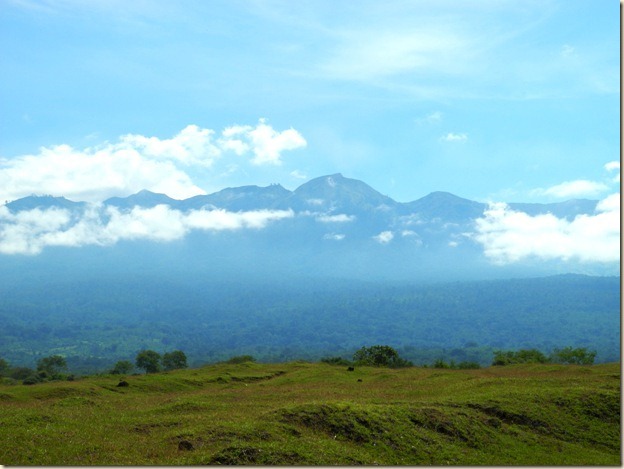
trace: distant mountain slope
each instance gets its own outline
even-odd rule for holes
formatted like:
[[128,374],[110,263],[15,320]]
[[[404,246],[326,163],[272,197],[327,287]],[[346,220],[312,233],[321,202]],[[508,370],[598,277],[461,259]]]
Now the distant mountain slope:
[[599,201],[586,199],[573,199],[567,201],[556,203],[547,204],[527,203],[509,203],[508,206],[514,210],[524,212],[532,216],[540,215],[549,213],[559,218],[573,219],[576,216],[582,214],[593,214]]
[[7,203],[6,202],[6,207],[12,212],[29,211],[27,210],[39,209],[58,208],[70,210],[77,210],[81,209],[85,206],[85,202],[76,202],[69,200],[64,197],[56,197],[48,195],[36,196],[38,195],[32,195]]
[[447,192],[434,192],[424,197],[404,205],[408,212],[420,214],[423,219],[430,221],[433,220],[440,220],[458,222],[465,222],[466,220],[478,218],[482,215],[488,205],[459,197]]
[[312,179],[300,186],[288,197],[279,204],[280,208],[291,208],[295,210],[302,210],[338,212],[360,212],[383,211],[389,209],[396,209],[400,204],[389,197],[383,195],[365,183],[355,179],[346,178],[340,173]]
[[175,207],[179,201],[171,198],[164,194],[156,193],[146,190],[142,190],[142,191],[124,198],[120,197],[115,197],[105,200],[103,204],[126,209],[131,209],[136,206],[145,208],[149,208],[158,205],[163,204]]
[[179,208],[183,210],[207,208],[207,209],[218,208],[233,211],[246,211],[273,208],[292,193],[278,184],[274,184],[266,187],[261,187],[254,185],[231,188],[227,188],[215,193],[207,195],[200,195],[184,200],[179,204]]

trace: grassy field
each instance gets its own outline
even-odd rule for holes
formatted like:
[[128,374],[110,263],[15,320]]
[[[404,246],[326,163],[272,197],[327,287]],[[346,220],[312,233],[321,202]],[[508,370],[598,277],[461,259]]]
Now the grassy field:
[[165,373],[124,377],[129,387],[118,387],[119,376],[104,376],[26,386],[0,386],[0,465],[183,465],[204,464],[327,465],[379,464],[384,465],[621,465],[620,366],[615,364],[589,366],[551,365],[526,365],[467,370],[357,368],[353,371],[325,364],[296,362],[281,364],[224,364]]

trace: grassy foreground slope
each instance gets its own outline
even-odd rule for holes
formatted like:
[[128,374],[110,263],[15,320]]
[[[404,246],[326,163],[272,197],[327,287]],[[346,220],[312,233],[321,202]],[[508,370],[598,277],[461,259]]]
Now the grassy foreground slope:
[[231,464],[332,465],[372,464],[393,465],[447,464],[466,465],[620,465],[620,364],[587,366],[553,365],[526,365],[467,370],[357,368],[350,372],[344,367],[296,362],[283,364],[223,364],[159,374],[126,377],[129,387],[117,387],[119,377],[94,377],[72,382],[54,382],[31,386],[0,386],[0,465],[152,465]]

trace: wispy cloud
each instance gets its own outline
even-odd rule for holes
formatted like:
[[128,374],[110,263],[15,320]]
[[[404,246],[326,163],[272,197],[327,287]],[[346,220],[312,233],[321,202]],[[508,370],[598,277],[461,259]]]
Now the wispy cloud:
[[333,233],[329,234],[325,234],[322,239],[336,241],[340,241],[344,240],[346,236],[345,234],[340,234]]
[[77,247],[88,245],[112,245],[123,240],[145,240],[165,242],[181,239],[193,230],[216,231],[266,228],[269,223],[295,216],[291,210],[263,210],[232,213],[224,210],[193,210],[185,213],[162,204],[152,208],[136,207],[129,211],[92,204],[75,220],[68,210],[53,208],[44,210],[38,209],[13,213],[5,206],[0,207],[0,254],[39,254],[45,247],[54,246]]
[[317,217],[315,220],[324,223],[339,223],[352,222],[357,218],[353,215],[341,214],[333,215],[329,215],[325,214]]
[[620,164],[617,160],[605,164],[603,167],[607,172],[618,172],[609,179],[605,179],[604,182],[581,179],[564,182],[545,189],[541,188],[535,189],[531,191],[531,195],[536,195],[540,196],[545,195],[557,198],[590,197],[594,197],[609,191],[614,183],[620,183]]
[[464,142],[468,140],[468,135],[465,133],[454,133],[450,132],[440,138],[441,141],[450,142]]
[[446,28],[420,29],[408,31],[380,30],[371,35],[371,31],[351,31],[343,34],[341,43],[337,46],[329,60],[322,65],[322,69],[328,77],[348,80],[367,81],[380,79],[412,72],[421,72],[444,71],[452,67],[453,59],[458,59],[468,45],[465,38],[461,38]]
[[534,191],[536,194],[553,196],[558,198],[581,197],[595,196],[609,190],[609,186],[603,183],[587,180],[576,180],[562,183],[546,189],[539,189]]
[[299,170],[294,170],[290,172],[290,176],[296,179],[303,180],[308,179],[308,177],[306,174]]
[[236,126],[227,128],[220,133],[191,124],[169,139],[132,134],[121,136],[119,141],[77,150],[67,144],[41,148],[38,154],[20,156],[9,159],[0,159],[0,200],[11,200],[35,193],[58,195],[96,202],[111,196],[126,195],[145,189],[165,193],[175,198],[185,198],[206,192],[195,185],[186,171],[188,167],[210,168],[225,155],[250,156],[249,162],[254,165],[279,165],[284,152],[304,147],[307,141],[293,128],[277,132],[262,118],[256,126]]
[[435,111],[426,115],[426,116],[415,119],[415,123],[419,125],[428,124],[433,124],[441,122],[443,119],[443,113],[439,111]]

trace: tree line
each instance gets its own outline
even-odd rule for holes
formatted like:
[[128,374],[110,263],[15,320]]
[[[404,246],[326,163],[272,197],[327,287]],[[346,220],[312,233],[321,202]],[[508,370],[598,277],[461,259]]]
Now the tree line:
[[[64,380],[71,381],[75,379],[74,375],[67,372],[67,363],[64,357],[60,355],[52,355],[38,360],[35,369],[24,367],[13,367],[5,360],[0,357],[0,378],[8,378],[12,380],[19,381],[26,385],[30,385],[42,382]],[[127,360],[118,361],[107,373],[112,374],[131,374],[135,368],[141,369],[148,373],[155,373],[161,371],[169,371],[188,367],[186,354],[180,350],[165,353],[162,355],[152,350],[142,350],[136,356],[134,364]]]
[[[532,363],[543,364],[593,365],[596,352],[583,347],[575,348],[569,346],[558,349],[547,355],[536,349],[504,350],[495,351],[491,366],[501,366]],[[29,385],[47,381],[64,380],[74,381],[75,375],[67,373],[67,364],[65,358],[59,355],[52,355],[39,359],[35,369],[24,367],[13,367],[5,360],[0,357],[0,378],[6,378]],[[153,350],[142,350],[136,354],[134,363],[127,360],[118,361],[107,373],[117,375],[129,375],[137,368],[147,373],[156,373],[162,371],[169,371],[188,367],[186,354],[180,350],[160,354]],[[353,354],[352,359],[341,357],[324,357],[320,361],[331,365],[352,366],[365,366],[401,368],[414,366],[412,362],[401,357],[395,348],[387,345],[376,345],[368,347],[362,347]],[[434,368],[455,369],[473,369],[482,367],[476,362],[446,362],[442,359],[438,359],[430,366]],[[241,355],[229,359],[225,363],[233,364],[256,361],[252,355]]]

